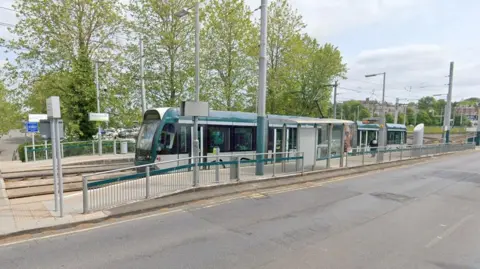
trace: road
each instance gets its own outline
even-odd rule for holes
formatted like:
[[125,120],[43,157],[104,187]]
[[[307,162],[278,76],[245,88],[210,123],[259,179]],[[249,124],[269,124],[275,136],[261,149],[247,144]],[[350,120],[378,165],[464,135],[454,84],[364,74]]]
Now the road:
[[158,213],[152,216],[59,236],[0,247],[1,269],[26,268],[215,268],[263,268],[267,269],[352,268],[378,269],[395,268],[469,269],[480,268],[480,176],[479,153],[459,155],[413,166],[393,169],[321,184],[306,184],[296,190],[270,190],[240,199],[206,206],[198,203],[187,206],[182,209]]
[[0,161],[10,161],[12,160],[13,152],[17,149],[19,144],[25,143],[26,140],[30,141],[32,137],[25,137],[25,133],[21,133],[20,130],[10,130],[9,133],[4,135],[0,137]]

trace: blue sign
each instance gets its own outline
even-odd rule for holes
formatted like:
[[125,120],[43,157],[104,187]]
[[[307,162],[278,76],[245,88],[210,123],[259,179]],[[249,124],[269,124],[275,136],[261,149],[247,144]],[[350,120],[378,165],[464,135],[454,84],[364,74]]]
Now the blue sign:
[[27,125],[27,132],[34,133],[38,132],[38,122],[28,122]]

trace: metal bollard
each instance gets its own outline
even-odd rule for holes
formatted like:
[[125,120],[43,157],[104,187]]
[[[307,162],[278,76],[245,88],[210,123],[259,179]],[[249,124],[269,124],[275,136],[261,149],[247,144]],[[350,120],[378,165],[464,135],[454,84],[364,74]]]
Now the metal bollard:
[[89,205],[88,188],[88,178],[85,176],[83,176],[82,179],[82,183],[83,201],[83,213],[86,214],[89,212]]
[[403,147],[400,147],[400,160],[402,160],[403,156]]
[[113,152],[115,156],[117,154],[116,145],[116,139],[114,139],[113,144]]
[[150,196],[150,166],[147,166],[146,169],[146,196],[145,196],[147,200]]
[[304,154],[302,151],[302,168],[301,173],[303,176],[304,172]]
[[64,147],[63,143],[60,144],[61,148],[61,157],[64,158]]
[[345,167],[348,167],[348,154],[349,156],[348,152],[346,152],[345,161]]
[[95,143],[92,139],[92,155],[95,155]]
[[366,165],[365,164],[365,149],[366,151],[365,147],[363,150],[362,157],[362,166]]
[[389,161],[391,161],[392,155],[392,151],[390,148],[389,153]]
[[45,160],[49,159],[48,158],[48,153],[47,144],[47,140],[44,141],[45,153]]

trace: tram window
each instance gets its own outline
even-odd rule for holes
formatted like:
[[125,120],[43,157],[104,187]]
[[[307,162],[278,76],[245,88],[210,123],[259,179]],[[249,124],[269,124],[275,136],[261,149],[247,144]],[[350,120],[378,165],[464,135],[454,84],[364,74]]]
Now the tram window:
[[251,127],[235,127],[234,130],[233,140],[234,144],[234,151],[252,151],[253,149],[253,128]]
[[296,142],[297,144],[297,129],[295,128],[290,128],[289,132],[288,147],[290,149],[296,149],[297,147]]
[[[174,148],[175,134],[175,128],[173,124],[166,124],[163,128],[160,136],[159,143],[159,148],[162,152],[163,153],[170,153],[171,149]],[[167,151],[169,152],[164,152]]]
[[188,149],[189,141],[188,137],[190,132],[190,127],[184,126],[180,126],[179,141],[179,153],[188,153]]
[[208,135],[207,140],[208,148],[208,152],[213,152],[213,148],[215,147],[219,147],[221,152],[226,152],[230,151],[230,140],[229,142],[230,134],[230,128],[228,127],[212,126],[208,126]]

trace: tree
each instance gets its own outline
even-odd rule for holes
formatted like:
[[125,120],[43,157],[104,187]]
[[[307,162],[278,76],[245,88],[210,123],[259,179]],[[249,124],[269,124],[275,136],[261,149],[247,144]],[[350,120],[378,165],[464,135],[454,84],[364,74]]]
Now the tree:
[[[194,72],[194,15],[190,14],[180,18],[176,15],[180,10],[191,8],[193,1],[187,0],[171,0],[167,1],[149,0],[130,1],[129,10],[133,18],[129,25],[129,39],[135,41],[130,43],[125,67],[128,76],[136,77],[136,87],[140,89],[139,77],[134,75],[139,73],[138,69],[140,56],[138,46],[138,41],[141,36],[144,44],[145,74],[145,80],[148,103],[153,106],[178,106],[181,100],[189,99],[193,96],[194,86],[193,76]],[[202,95],[202,99],[206,98]]]
[[246,4],[244,0],[212,0],[207,3],[205,7],[205,19],[202,36],[202,44],[203,60],[206,71],[205,79],[207,82],[202,88],[208,97],[211,104],[212,108],[222,110],[244,110],[253,100],[248,100],[248,96],[255,96],[257,85],[257,78],[256,67],[258,59],[258,41],[257,36],[258,30],[250,19],[252,12]]
[[437,101],[434,97],[428,96],[419,99],[418,104],[418,109],[423,110],[429,111],[430,110],[435,109],[435,105]]
[[[362,105],[360,101],[354,100],[350,100],[342,103],[337,109],[337,118],[340,118],[340,108],[343,112],[343,119],[351,120],[353,121],[360,120],[360,121],[365,118],[369,118],[370,117],[370,113],[367,108]],[[359,114],[357,117],[357,112],[359,112]]]
[[386,122],[387,123],[394,123],[394,117],[391,113],[387,113],[385,114]]
[[430,115],[427,111],[423,110],[419,110],[417,114],[417,124],[423,123],[426,126],[431,126],[433,122],[432,123],[432,119]]
[[20,126],[21,119],[21,115],[18,106],[17,106],[8,100],[7,91],[3,83],[0,82],[0,116],[1,114],[0,121],[0,136],[7,133],[10,130]]
[[62,114],[68,130],[72,135],[82,138],[89,138],[96,132],[92,123],[88,121],[88,113],[96,110],[94,79],[93,71],[94,61],[102,58],[115,59],[115,51],[118,47],[113,37],[120,29],[122,25],[121,7],[117,0],[92,1],[88,0],[46,0],[42,1],[30,0],[17,0],[13,6],[18,15],[19,20],[14,28],[9,31],[17,37],[3,44],[17,54],[16,63],[8,65],[9,79],[18,86],[17,97],[24,100],[28,98],[30,105],[40,109],[45,103],[45,93],[56,92],[60,96],[62,104]]
[[267,93],[266,108],[269,113],[279,113],[283,112],[280,104],[285,91],[289,90],[288,86],[293,83],[286,79],[295,67],[287,64],[288,61],[295,62],[294,56],[299,56],[292,52],[302,46],[301,40],[301,32],[305,26],[300,15],[293,9],[287,0],[275,0],[270,3],[268,9],[267,50],[268,60]]

